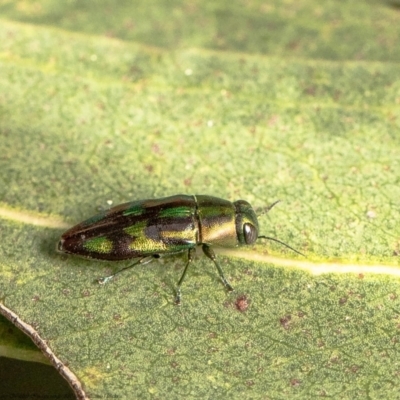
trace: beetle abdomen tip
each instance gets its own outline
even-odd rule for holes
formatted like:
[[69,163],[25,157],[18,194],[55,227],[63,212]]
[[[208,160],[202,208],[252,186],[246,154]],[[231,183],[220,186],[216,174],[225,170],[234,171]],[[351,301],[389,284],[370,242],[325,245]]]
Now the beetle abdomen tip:
[[65,252],[64,248],[63,244],[64,246],[64,239],[61,239],[58,243],[56,249],[59,252]]

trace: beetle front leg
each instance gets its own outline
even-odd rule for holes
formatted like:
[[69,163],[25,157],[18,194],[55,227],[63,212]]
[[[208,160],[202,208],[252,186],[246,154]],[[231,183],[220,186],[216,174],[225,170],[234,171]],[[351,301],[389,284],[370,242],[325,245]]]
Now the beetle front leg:
[[203,244],[202,248],[205,255],[213,261],[218,271],[220,277],[226,289],[230,292],[234,290],[225,277],[221,267],[220,266],[216,258],[216,255],[211,246],[207,245],[208,244]]
[[185,267],[182,275],[177,285],[175,303],[176,305],[180,305],[181,303],[181,286],[185,277],[187,270],[193,259],[193,255],[195,252],[195,248],[192,248],[188,250],[188,260]]

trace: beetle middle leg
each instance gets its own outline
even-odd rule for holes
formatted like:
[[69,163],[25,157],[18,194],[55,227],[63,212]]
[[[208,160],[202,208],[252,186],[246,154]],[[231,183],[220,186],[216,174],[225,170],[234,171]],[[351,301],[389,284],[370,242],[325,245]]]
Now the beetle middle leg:
[[210,246],[206,244],[202,244],[202,249],[205,255],[213,261],[218,271],[220,277],[226,289],[230,292],[234,290],[225,277],[221,267],[220,266],[216,258],[216,254]]

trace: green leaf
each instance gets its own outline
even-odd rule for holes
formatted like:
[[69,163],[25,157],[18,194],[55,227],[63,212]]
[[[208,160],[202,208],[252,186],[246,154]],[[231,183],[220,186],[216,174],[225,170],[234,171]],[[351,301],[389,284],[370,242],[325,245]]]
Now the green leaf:
[[[80,395],[79,382],[89,397],[152,398],[313,398],[321,395],[336,398],[396,398],[399,367],[400,179],[400,79],[398,42],[400,15],[394,3],[376,2],[250,2],[244,3],[208,2],[57,2],[45,0],[25,2],[0,1],[0,231],[0,311],[33,338]],[[57,254],[54,248],[63,230],[96,213],[97,209],[131,200],[166,196],[179,193],[205,193],[232,200],[243,198],[259,209],[280,198],[282,202],[259,220],[262,234],[276,237],[307,255],[305,259],[271,241],[235,252],[219,250],[222,268],[236,291],[230,294],[224,291],[212,262],[199,256],[192,265],[183,286],[183,306],[173,306],[175,288],[186,260],[183,255],[136,267],[101,287],[94,280],[130,264],[97,262]],[[4,339],[2,345],[17,358],[18,346]]]
[[24,335],[19,329],[9,323],[2,315],[0,318],[0,356],[12,358],[26,361],[37,362],[48,364],[50,364],[49,360],[40,352],[38,352],[36,347],[29,338]]

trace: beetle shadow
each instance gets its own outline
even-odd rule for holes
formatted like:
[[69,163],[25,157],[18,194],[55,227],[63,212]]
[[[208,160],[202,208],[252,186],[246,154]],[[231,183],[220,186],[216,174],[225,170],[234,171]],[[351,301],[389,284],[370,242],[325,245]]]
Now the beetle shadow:
[[388,0],[390,1],[386,1],[386,4],[390,7],[392,8],[400,11],[400,0]]
[[[214,264],[203,252],[201,246],[197,246],[192,262],[189,266],[187,274],[182,285],[182,292],[185,293],[190,281],[195,289],[199,285],[198,278],[202,276],[207,276],[210,281],[205,283],[211,287],[214,284],[227,293],[229,293],[224,287],[223,283],[218,275],[218,271]],[[188,259],[187,252],[180,253],[166,256],[160,258],[162,264],[172,267],[168,273],[163,273],[162,279],[168,287],[170,287],[175,296],[178,283],[184,271]],[[221,259],[219,256],[218,258],[219,262]]]
[[57,252],[57,245],[62,234],[64,230],[45,229],[40,231],[39,237],[40,243],[40,251],[43,255],[52,260],[59,260],[62,255],[61,253]]

